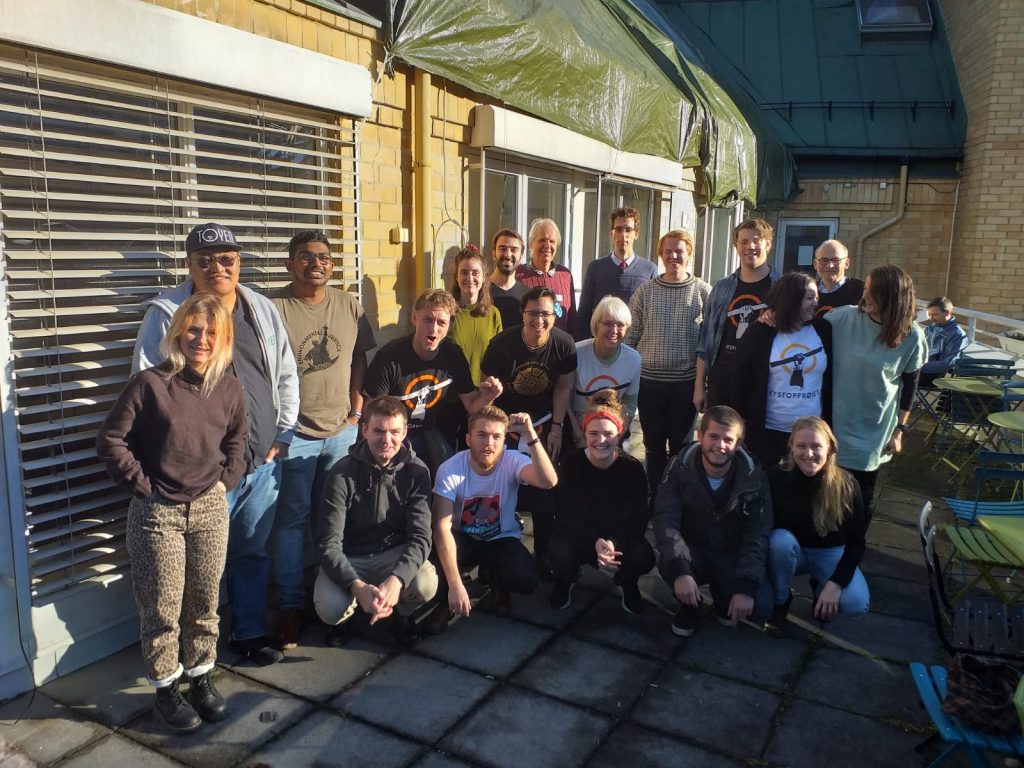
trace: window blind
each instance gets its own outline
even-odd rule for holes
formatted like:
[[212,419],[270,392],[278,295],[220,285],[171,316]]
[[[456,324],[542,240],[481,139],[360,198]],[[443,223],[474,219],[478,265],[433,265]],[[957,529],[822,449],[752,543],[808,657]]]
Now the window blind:
[[358,234],[358,129],[352,118],[10,46],[0,46],[0,211],[3,227],[3,261],[8,300],[6,323],[13,355],[13,384],[33,600],[122,576],[128,564],[124,533],[128,496],[109,480],[93,449],[97,430],[127,380],[134,340],[148,300],[187,277],[183,240],[194,224],[213,220],[233,228],[243,248],[242,283],[266,292],[288,283],[283,261],[286,243],[298,230],[321,229],[330,237],[336,257],[335,277],[358,296],[361,279]]

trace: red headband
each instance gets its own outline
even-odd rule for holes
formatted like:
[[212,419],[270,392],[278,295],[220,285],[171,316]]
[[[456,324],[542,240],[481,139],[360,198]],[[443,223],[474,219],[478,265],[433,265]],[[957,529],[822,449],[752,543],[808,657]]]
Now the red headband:
[[596,419],[607,419],[613,422],[617,427],[619,435],[623,432],[623,424],[620,418],[612,412],[605,410],[594,410],[585,414],[582,420],[582,430],[585,432],[588,423]]

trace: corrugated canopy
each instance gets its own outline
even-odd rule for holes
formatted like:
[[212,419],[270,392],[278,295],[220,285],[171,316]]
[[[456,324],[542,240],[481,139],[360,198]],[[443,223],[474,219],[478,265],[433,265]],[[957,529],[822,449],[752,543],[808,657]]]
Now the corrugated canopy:
[[705,70],[683,57],[676,45],[627,0],[399,0],[390,0],[387,25],[389,55],[524,111],[626,151],[659,156],[703,169],[708,201],[717,206],[757,201],[757,146],[753,132],[737,106]]

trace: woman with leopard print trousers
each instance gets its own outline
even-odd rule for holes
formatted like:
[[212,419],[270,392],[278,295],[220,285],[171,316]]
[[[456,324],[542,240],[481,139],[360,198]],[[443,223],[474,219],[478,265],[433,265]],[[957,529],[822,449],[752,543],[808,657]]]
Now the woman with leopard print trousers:
[[[167,359],[159,366],[136,374],[128,383],[100,430],[96,449],[114,480],[132,491],[126,533],[147,676],[156,689],[155,716],[172,731],[194,731],[204,721],[218,721],[227,716],[226,703],[212,683],[219,629],[217,612],[219,585],[225,562],[228,533],[227,490],[238,484],[244,470],[247,427],[242,386],[229,371],[233,338],[232,317],[218,296],[198,293],[183,303],[174,315],[161,348]],[[178,687],[182,673],[190,682],[186,701]],[[179,662],[179,622],[183,643]]]

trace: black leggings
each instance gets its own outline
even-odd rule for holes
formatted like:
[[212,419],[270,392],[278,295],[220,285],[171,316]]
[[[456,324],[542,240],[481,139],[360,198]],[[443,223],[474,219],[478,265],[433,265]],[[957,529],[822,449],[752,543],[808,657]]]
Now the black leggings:
[[639,386],[638,405],[642,427],[649,489],[653,498],[656,493],[669,459],[680,452],[683,446],[691,440],[691,428],[696,413],[693,403],[694,380],[673,383],[661,382],[641,378]]
[[[580,567],[584,564],[597,567],[594,541],[584,546],[563,536],[556,531],[551,537],[548,555],[549,563],[557,578],[568,581],[576,581]],[[614,544],[622,553],[619,577],[623,582],[635,581],[641,576],[649,572],[655,566],[655,557],[652,547],[642,535]]]
[[859,485],[863,501],[864,510],[869,522],[873,519],[875,490],[878,474],[878,470],[866,471],[861,470],[847,469]]

